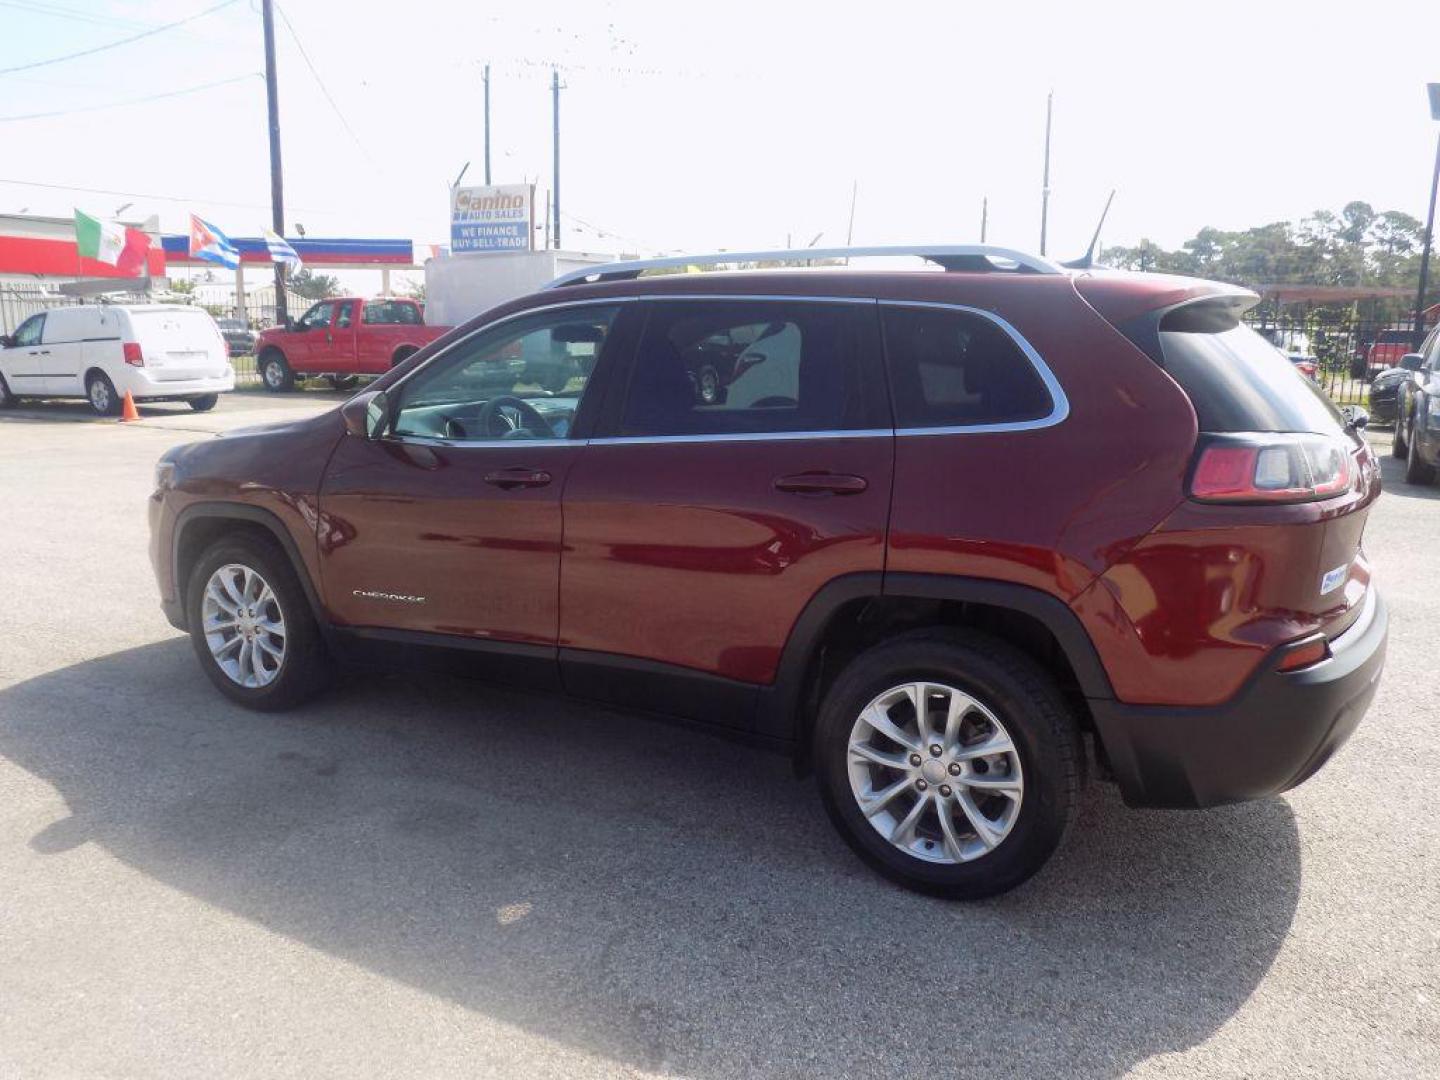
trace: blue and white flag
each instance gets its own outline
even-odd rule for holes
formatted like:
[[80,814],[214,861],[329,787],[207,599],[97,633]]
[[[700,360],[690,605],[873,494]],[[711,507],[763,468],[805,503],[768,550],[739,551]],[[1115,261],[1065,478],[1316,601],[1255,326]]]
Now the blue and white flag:
[[240,262],[240,254],[228,237],[213,225],[191,213],[190,226],[189,253],[191,257],[217,263],[229,269],[236,269]]
[[302,261],[295,249],[283,238],[269,228],[262,230],[272,261],[284,265],[293,273],[298,272],[302,267]]

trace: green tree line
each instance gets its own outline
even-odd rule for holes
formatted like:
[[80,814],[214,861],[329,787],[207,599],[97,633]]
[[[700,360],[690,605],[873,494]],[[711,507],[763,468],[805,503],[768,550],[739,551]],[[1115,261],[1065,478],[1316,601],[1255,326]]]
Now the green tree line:
[[[1133,247],[1105,247],[1102,260],[1107,266],[1187,275],[1225,281],[1250,287],[1281,284],[1356,287],[1384,286],[1416,289],[1425,226],[1412,215],[1396,210],[1376,211],[1368,202],[1350,201],[1337,213],[1320,209],[1297,222],[1277,222],[1233,232],[1206,226],[1177,249],[1168,250],[1146,238]],[[1390,301],[1397,314],[1408,309],[1414,301]]]

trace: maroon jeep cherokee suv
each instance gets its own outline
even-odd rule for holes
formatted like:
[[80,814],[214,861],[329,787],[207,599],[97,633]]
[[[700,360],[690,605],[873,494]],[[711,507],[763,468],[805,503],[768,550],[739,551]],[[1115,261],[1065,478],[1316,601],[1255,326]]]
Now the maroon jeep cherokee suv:
[[[227,697],[258,710],[292,707],[322,686],[336,658],[399,658],[700,722],[780,748],[815,775],[833,823],[865,862],[909,887],[960,898],[1011,889],[1038,869],[1062,838],[1091,758],[1135,806],[1201,806],[1273,795],[1311,776],[1354,729],[1373,696],[1384,659],[1387,618],[1360,541],[1380,480],[1371,452],[1319,390],[1237,319],[1257,297],[1228,285],[1164,276],[1065,271],[1042,259],[994,248],[912,249],[940,268],[927,273],[842,269],[640,276],[690,259],[607,265],[503,306],[445,335],[335,412],[180,447],[161,460],[150,510],[153,560],[167,617],[190,635],[203,670]],[[560,390],[525,384],[523,358],[570,356],[574,374]]]

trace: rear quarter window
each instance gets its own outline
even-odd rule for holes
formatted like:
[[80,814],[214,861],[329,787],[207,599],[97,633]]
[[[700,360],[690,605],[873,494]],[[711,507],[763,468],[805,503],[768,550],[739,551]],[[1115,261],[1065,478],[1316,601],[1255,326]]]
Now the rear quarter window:
[[1030,359],[1011,336],[995,322],[979,314],[941,308],[896,306],[887,306],[883,312],[885,352],[891,383],[896,426],[903,429],[1019,423],[1044,419],[1054,411],[1055,402]]

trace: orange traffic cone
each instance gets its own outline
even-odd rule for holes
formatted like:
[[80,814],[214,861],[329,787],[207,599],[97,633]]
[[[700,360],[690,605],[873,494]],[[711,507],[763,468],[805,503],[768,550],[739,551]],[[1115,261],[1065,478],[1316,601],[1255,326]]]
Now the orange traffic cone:
[[132,391],[126,390],[123,400],[122,413],[120,419],[120,423],[136,421],[141,419],[131,392]]

